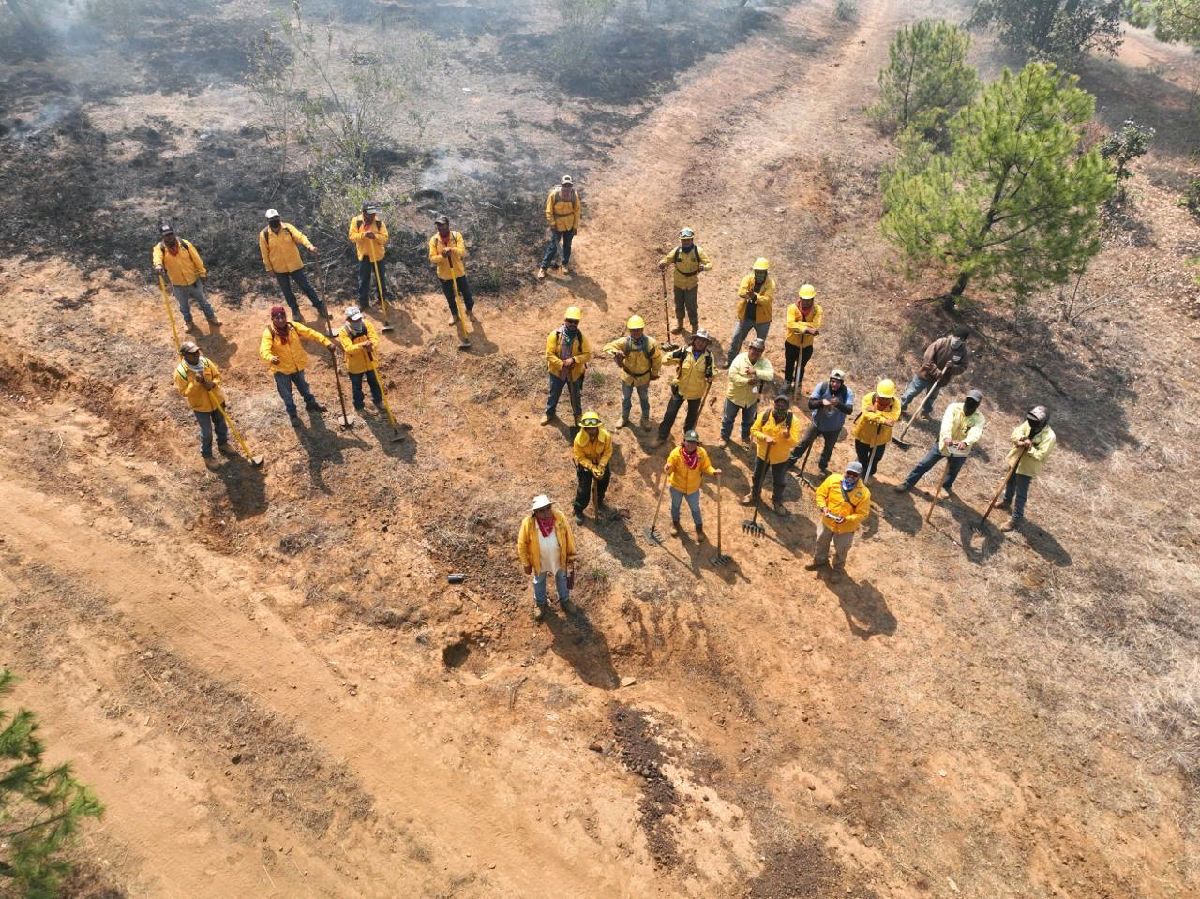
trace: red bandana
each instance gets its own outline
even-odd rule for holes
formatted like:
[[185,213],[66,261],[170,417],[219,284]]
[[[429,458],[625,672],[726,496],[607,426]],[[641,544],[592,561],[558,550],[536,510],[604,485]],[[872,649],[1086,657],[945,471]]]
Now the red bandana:
[[553,515],[544,523],[535,513],[534,518],[542,537],[548,537],[554,529],[555,521]]
[[680,450],[683,460],[689,469],[696,469],[698,465],[698,447],[695,452],[689,453],[685,446],[681,445]]

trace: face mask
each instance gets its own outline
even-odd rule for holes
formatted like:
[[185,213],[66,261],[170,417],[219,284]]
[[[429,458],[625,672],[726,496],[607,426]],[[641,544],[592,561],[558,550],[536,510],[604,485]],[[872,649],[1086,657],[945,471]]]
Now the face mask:
[[576,334],[578,331],[578,324],[573,322],[567,322],[564,326],[566,333],[572,335]]
[[848,478],[844,477],[841,485],[844,491],[848,493],[852,491],[858,482],[858,478]]
[[348,322],[348,326],[352,334],[359,335],[365,332],[365,321],[361,320],[352,320]]
[[970,399],[964,400],[964,410],[967,415],[972,415],[976,412],[979,404],[975,401]]
[[185,357],[184,361],[187,367],[193,372],[197,374],[202,374],[204,369],[202,357],[197,357],[197,360],[194,364]]

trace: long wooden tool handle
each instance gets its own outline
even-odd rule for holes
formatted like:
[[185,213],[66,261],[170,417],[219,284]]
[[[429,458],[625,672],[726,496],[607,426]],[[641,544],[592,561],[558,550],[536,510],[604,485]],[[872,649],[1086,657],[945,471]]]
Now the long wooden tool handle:
[[985,522],[996,505],[1009,480],[1013,477],[1028,448],[1026,446],[1021,452],[1009,468],[1004,478],[998,487],[981,519],[980,524]]

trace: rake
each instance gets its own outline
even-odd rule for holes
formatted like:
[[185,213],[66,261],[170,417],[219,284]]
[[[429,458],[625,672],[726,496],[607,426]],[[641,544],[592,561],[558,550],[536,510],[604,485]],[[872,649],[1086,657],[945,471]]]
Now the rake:
[[665,493],[668,480],[666,473],[664,471],[654,514],[650,526],[642,531],[649,541],[655,544],[662,544],[662,537],[656,529],[656,526]]
[[899,435],[893,434],[892,441],[903,448],[908,449],[911,445],[903,439],[919,414],[924,405],[925,401],[940,383],[951,363],[947,363],[947,365],[940,370],[937,377],[926,391],[921,397],[914,412],[909,418]]
[[661,272],[662,278],[662,293],[664,305],[664,311],[665,333],[667,336],[667,342],[661,344],[661,349],[665,352],[674,352],[680,346],[670,341],[670,322],[666,276],[666,272],[664,268]]
[[713,564],[718,567],[724,567],[731,561],[731,557],[722,552],[722,503],[721,476],[719,472],[716,477],[717,481],[717,540],[716,553],[712,560]]
[[804,477],[805,469],[814,444],[816,440],[816,436],[814,439],[808,446],[802,459],[800,468],[796,476],[802,486],[810,486]]
[[743,532],[753,536],[761,536],[765,534],[765,527],[758,522],[761,504],[761,493],[755,495],[754,504],[754,512],[751,520],[743,520],[742,527]]

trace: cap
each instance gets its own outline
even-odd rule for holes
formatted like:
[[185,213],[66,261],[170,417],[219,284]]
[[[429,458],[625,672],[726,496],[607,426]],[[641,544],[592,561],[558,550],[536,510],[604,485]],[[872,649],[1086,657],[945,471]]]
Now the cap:
[[776,406],[781,403],[786,406],[786,405],[790,404],[790,396],[785,392],[776,394],[773,401]]
[[645,323],[641,316],[637,315],[632,315],[627,322],[627,328],[631,330],[638,329],[645,329]]
[[449,224],[448,216],[443,214],[438,216],[434,219],[435,225]]
[[852,473],[861,476],[863,472],[863,464],[856,459],[848,464],[845,470],[845,473],[850,474]]
[[749,348],[761,350],[765,349],[765,341],[761,338],[755,338],[749,341],[748,346]]
[[845,379],[845,374],[843,370],[838,368],[836,368],[831,371],[830,375],[830,379],[836,379],[844,381]]
[[756,271],[767,271],[769,268],[769,261],[764,257],[758,257],[754,263],[752,268]]
[[545,494],[539,494],[533,498],[530,509],[534,511],[551,506],[552,502]]
[[265,218],[269,220],[280,217],[280,213],[275,208],[271,208],[266,210],[265,214]]
[[1027,419],[1044,424],[1048,421],[1049,413],[1045,406],[1041,405],[1037,405],[1030,409],[1026,417]]
[[184,354],[200,353],[200,347],[193,341],[184,341],[180,346],[180,352]]
[[705,329],[701,328],[694,334],[693,339],[699,338],[710,342],[712,341],[712,337],[710,333]]
[[568,175],[563,175],[561,179],[561,184],[573,184],[573,180],[572,176]]
[[576,306],[569,306],[564,313],[564,319],[578,322],[582,316],[581,309]]
[[593,427],[601,427],[602,421],[596,412],[592,411],[587,411],[581,418],[579,422],[580,427],[588,428]]
[[684,227],[680,232],[680,239],[691,239],[695,237],[695,233],[693,229],[689,227]]
[[813,299],[816,295],[815,287],[811,284],[806,283],[801,286],[798,291],[798,297],[802,299]]
[[977,389],[972,389],[966,394],[966,398],[972,400],[977,403],[981,403],[983,396],[983,392]]
[[363,314],[358,306],[352,306],[354,305],[346,307],[345,312],[345,316],[347,320],[359,320],[363,318]]
[[699,442],[698,432],[694,429],[689,429],[684,432],[683,439],[686,442]]
[[173,233],[173,227],[168,223],[162,222],[159,226],[160,234],[164,234]]
[[271,317],[281,316],[285,316],[286,314],[285,310],[283,305],[274,305],[270,307],[270,313]]

